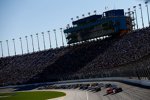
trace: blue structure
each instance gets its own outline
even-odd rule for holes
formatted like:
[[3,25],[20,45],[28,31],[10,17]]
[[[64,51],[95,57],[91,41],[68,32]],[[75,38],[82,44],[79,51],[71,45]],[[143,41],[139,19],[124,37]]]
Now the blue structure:
[[105,12],[101,15],[94,15],[72,22],[73,26],[74,27],[69,27],[63,32],[65,33],[67,37],[66,37],[68,41],[68,44],[77,43],[75,42],[85,41],[90,39],[104,36],[117,35],[122,35],[127,33],[132,30],[132,18],[130,16],[126,16],[124,15],[124,11],[123,9],[120,9],[116,10],[110,10]]

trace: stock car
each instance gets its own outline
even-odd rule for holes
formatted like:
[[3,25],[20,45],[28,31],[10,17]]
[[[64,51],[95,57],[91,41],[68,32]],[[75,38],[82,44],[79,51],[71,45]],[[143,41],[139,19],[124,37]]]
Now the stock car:
[[108,89],[107,87],[106,94],[118,93],[123,91],[121,87],[109,87]]
[[123,92],[121,91],[123,91],[121,87],[117,88],[115,88],[113,89],[113,93]]
[[112,84],[106,84],[104,85],[105,87],[106,88],[112,87]]
[[107,88],[106,93],[107,94],[109,94],[113,93],[113,89],[114,88],[111,87]]
[[99,86],[95,87],[95,92],[101,91],[101,87],[97,87]]

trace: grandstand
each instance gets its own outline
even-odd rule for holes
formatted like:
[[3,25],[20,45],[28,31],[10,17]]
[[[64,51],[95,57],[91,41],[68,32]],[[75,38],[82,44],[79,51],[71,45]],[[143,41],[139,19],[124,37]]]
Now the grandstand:
[[[67,24],[66,28],[62,27],[57,28],[57,26],[52,30],[44,31],[40,33],[38,32],[31,34],[27,32],[26,36],[16,35],[20,38],[13,37],[10,41],[9,36],[7,41],[2,40],[0,42],[0,100],[17,100],[21,99],[42,100],[149,100],[150,96],[150,23],[148,3],[149,0],[145,0],[145,5],[147,9],[143,12],[141,3],[138,5],[139,9],[138,11],[135,5],[132,9],[125,10],[122,5],[122,9],[111,9],[106,6],[104,11],[100,14],[95,10],[93,15],[89,11],[87,16],[82,13],[82,17],[76,16],[77,19],[71,18],[71,25]],[[144,23],[145,11],[147,12],[148,23]],[[63,23],[65,18],[60,18],[61,21],[57,20],[57,23]],[[45,16],[50,20],[57,15],[50,16]],[[59,14],[68,16],[70,14],[65,14],[63,10]],[[45,11],[41,9],[37,10],[39,14],[46,15],[38,11]],[[44,8],[48,9],[48,13],[50,12],[46,5]],[[139,12],[141,18],[139,21]],[[97,5],[99,9],[101,5]],[[53,10],[58,8],[56,6]],[[68,9],[73,13],[75,12]],[[54,24],[51,20],[50,23]],[[102,5],[105,5],[102,1]],[[76,4],[71,2],[73,5]],[[56,16],[60,17],[60,15]]]
[[150,29],[148,26],[147,28],[135,30],[124,36],[119,38],[115,37],[109,37],[103,40],[99,39],[92,41],[88,41],[78,44],[71,46],[71,45],[66,47],[47,50],[34,53],[30,54],[14,56],[10,57],[0,58],[0,86],[8,85],[17,84],[22,84],[42,82],[49,82],[63,80],[69,80],[78,79],[104,77],[121,77],[136,78],[141,79],[150,80],[150,66],[149,62],[150,56],[149,57],[150,51]]
[[66,43],[70,44],[82,41],[86,41],[90,39],[101,37],[108,36],[112,36],[117,35],[119,36],[124,35],[133,30],[134,25],[133,22],[134,22],[134,18],[131,16],[131,12],[126,12],[130,15],[124,15],[124,10],[122,9],[117,9],[115,10],[109,10],[105,12],[104,11],[102,15],[94,15],[77,20],[72,22],[73,27],[66,27],[68,28],[64,30],[65,35],[68,42]]

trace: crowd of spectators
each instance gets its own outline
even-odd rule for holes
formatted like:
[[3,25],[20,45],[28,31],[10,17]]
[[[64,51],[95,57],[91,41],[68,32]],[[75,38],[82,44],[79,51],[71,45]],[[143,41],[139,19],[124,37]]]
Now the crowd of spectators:
[[72,75],[82,68],[88,63],[92,61],[94,59],[100,54],[104,52],[111,44],[112,46],[112,42],[115,42],[115,40],[109,38],[102,41],[101,40],[93,42],[86,42],[82,44],[77,45],[70,47],[69,48],[69,52],[65,53],[65,55],[61,56],[56,62],[51,65],[50,65],[40,74],[36,76],[31,79],[32,82],[43,82],[52,80],[55,81],[58,79],[61,80],[65,80],[77,78],[79,77],[72,77]]
[[[112,45],[103,53],[102,53],[95,59],[91,62],[87,64],[84,68],[78,71],[75,75],[82,77],[86,76],[87,74],[87,77],[93,76],[96,77],[100,77],[105,75],[107,78],[106,74],[109,75],[112,71],[113,68],[116,71],[117,68],[115,67],[124,66],[128,64],[128,63],[137,61],[142,58],[149,55],[150,53],[150,28],[148,27],[146,28],[134,31],[126,35]],[[136,65],[129,67],[128,68],[126,75],[127,76],[129,75],[129,71],[134,67],[138,68],[138,66],[141,68],[139,68],[140,70],[138,71],[144,70],[148,70],[149,72],[145,72],[148,73],[149,73],[149,75],[147,74],[145,75],[150,78],[150,66],[146,63],[142,63],[141,65]],[[123,70],[128,66],[124,67],[121,69]],[[121,73],[123,71],[119,70],[117,70]],[[143,66],[142,70],[141,67],[141,66]],[[132,70],[131,73],[134,73]],[[117,76],[118,76],[118,74],[114,75]],[[143,77],[142,75],[141,77]]]
[[[62,48],[52,49],[35,53],[18,56],[2,58],[0,58],[0,85],[19,84],[43,82],[52,81],[67,80],[72,79],[89,78],[93,77],[116,76],[121,75],[125,77],[129,77],[129,70],[133,69],[137,69],[133,72],[137,74],[134,77],[141,75],[143,76],[141,77],[146,77],[150,76],[150,72],[146,70],[149,70],[150,70],[149,64],[146,65],[144,70],[143,68],[145,63],[139,63],[135,61],[139,61],[142,58],[149,55],[150,53],[150,28],[143,28],[145,29],[136,30],[122,37],[118,38],[110,37],[112,38],[107,38],[103,40],[90,41],[79,44],[73,45],[75,46],[69,46]],[[127,65],[137,66],[138,63],[139,69],[142,70],[142,73],[135,67],[133,68],[127,67]],[[120,73],[118,75],[118,69]],[[146,74],[142,74],[145,72],[146,71]],[[137,63],[137,64],[131,64],[133,63]],[[121,72],[124,70],[126,72]],[[133,73],[132,70],[131,73]],[[142,64],[144,65],[139,65]]]
[[42,72],[48,65],[50,65],[56,61],[59,57],[63,55],[64,51],[63,49],[54,49],[56,50],[50,49],[52,50],[43,51],[30,54],[16,56],[3,58],[0,59],[0,83],[4,85],[11,84],[21,84],[26,82],[31,78],[37,74]]

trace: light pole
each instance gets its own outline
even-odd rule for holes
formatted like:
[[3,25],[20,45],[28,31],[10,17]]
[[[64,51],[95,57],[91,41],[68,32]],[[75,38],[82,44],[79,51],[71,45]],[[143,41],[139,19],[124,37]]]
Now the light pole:
[[[71,18],[72,23],[73,22],[73,18]],[[74,25],[73,26],[74,28]]]
[[131,18],[130,8],[128,8],[128,13]]
[[16,56],[16,50],[15,43],[15,39],[13,37],[12,41],[13,39],[14,49],[14,53]]
[[63,35],[63,31],[61,27],[60,29],[62,38],[62,46],[64,47]]
[[0,41],[1,45],[2,56],[3,58],[3,50],[2,41]]
[[71,18],[71,21],[73,21],[73,18]]
[[45,42],[44,32],[42,32],[43,39],[44,51],[46,49]]
[[95,16],[97,12],[95,9],[94,12]]
[[27,35],[26,37],[25,35],[27,47],[27,53],[29,53],[28,41]]
[[132,12],[134,23],[134,31],[135,29],[135,18],[133,10]]
[[83,13],[82,15],[83,19],[85,15]]
[[8,40],[6,40],[8,53],[8,57],[9,55],[10,57],[9,46]]
[[56,44],[56,49],[58,46],[57,41],[56,30],[57,29],[52,30],[54,31]]
[[21,48],[22,54],[23,56],[23,51],[22,40],[20,36],[19,40],[20,39]]
[[147,3],[149,2],[145,2],[147,10],[148,22],[148,23],[150,27],[150,22],[149,13],[148,4]]
[[138,30],[138,23],[136,10],[136,6],[133,6],[135,15],[136,21],[136,25]]
[[38,34],[39,33],[36,33],[38,45],[38,50],[40,51],[39,39]]
[[141,13],[142,25],[144,29],[144,25],[143,16],[141,4],[139,4],[140,9],[141,11]]
[[47,31],[49,36],[49,37],[50,49],[51,47],[51,38],[50,31]]
[[71,25],[67,24],[67,29],[71,27],[69,26]]
[[34,51],[34,44],[33,39],[33,35],[29,35],[31,36],[32,43],[33,53]]

